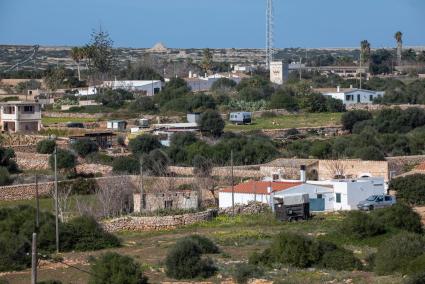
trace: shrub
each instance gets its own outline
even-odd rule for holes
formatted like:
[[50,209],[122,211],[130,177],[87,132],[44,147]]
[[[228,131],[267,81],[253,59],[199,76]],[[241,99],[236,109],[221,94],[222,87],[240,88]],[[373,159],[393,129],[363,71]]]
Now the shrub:
[[83,178],[79,177],[79,178],[72,180],[60,183],[59,186],[62,188],[68,187],[72,187],[72,191],[71,194],[82,195],[87,195],[94,194],[98,188],[98,185],[95,179],[85,178]]
[[296,128],[293,128],[289,129],[286,133],[287,136],[291,136],[300,134],[298,130]]
[[115,158],[112,164],[113,170],[113,172],[117,173],[126,174],[139,174],[140,172],[140,162],[136,159],[133,157],[117,157],[119,158]]
[[352,132],[354,125],[358,122],[372,119],[372,115],[370,112],[363,110],[355,110],[344,113],[341,118],[341,122],[344,130],[348,130]]
[[125,146],[125,137],[123,136],[118,136],[117,139],[117,143],[121,146]]
[[203,177],[207,177],[211,175],[212,173],[213,168],[213,164],[210,160],[206,158],[201,155],[196,155],[194,158],[192,163],[194,168],[194,173],[196,176]]
[[152,112],[156,111],[156,107],[154,102],[152,98],[150,97],[143,96],[135,99],[129,106],[129,110],[132,112]]
[[144,284],[149,282],[146,276],[144,276],[140,266],[131,257],[125,256],[112,252],[108,252],[93,260],[92,259],[91,268],[91,275],[89,281],[90,284],[118,283],[135,284]]
[[145,134],[137,136],[133,139],[131,139],[129,143],[129,147],[133,154],[140,156],[141,155],[150,153],[151,151],[162,147],[161,143],[157,137],[150,134]]
[[339,248],[334,250],[325,252],[323,256],[321,261],[320,266],[328,269],[341,270],[357,270],[362,268],[361,262],[354,256],[353,252],[342,248]]
[[416,212],[409,206],[402,203],[398,203],[388,208],[373,211],[372,215],[376,216],[379,220],[379,223],[384,224],[387,226],[404,230],[416,233],[422,233],[423,231],[420,215]]
[[210,276],[215,273],[216,269],[213,265],[212,261],[208,259],[202,259],[202,250],[196,242],[190,239],[180,239],[175,245],[169,252],[167,256],[165,261],[166,267],[166,272],[167,276],[173,278],[177,279],[181,279],[185,278],[189,279],[197,277],[201,277],[205,278]]
[[425,270],[425,254],[422,254],[422,255],[412,260],[409,264],[406,270],[410,274],[414,274],[422,272]]
[[73,219],[66,223],[64,225],[61,236],[61,248],[66,251],[71,250],[83,251],[103,249],[106,248],[116,247],[120,245],[120,241],[113,235],[107,232],[99,225],[94,218],[85,216],[81,216]]
[[311,239],[300,235],[289,233],[280,233],[276,239],[273,242],[271,246],[271,253],[272,257],[275,262],[289,264],[297,267],[304,268],[309,267],[318,262],[320,258],[320,253],[318,245]]
[[220,113],[214,110],[207,110],[202,114],[201,119],[199,125],[200,130],[205,133],[207,133],[215,137],[220,137],[223,132],[223,128],[224,130],[225,123],[220,114]]
[[72,148],[79,156],[84,157],[91,153],[99,151],[98,150],[98,145],[93,141],[89,139],[82,139],[75,141],[71,146]]
[[407,284],[425,284],[425,272],[420,272],[415,274],[414,274],[409,277],[406,283]]
[[263,112],[261,115],[262,118],[272,118],[277,117],[277,114],[275,112],[271,111],[265,111],[267,112]]
[[44,154],[51,154],[53,153],[56,146],[56,141],[51,139],[46,139],[38,142],[36,148],[37,153]]
[[233,277],[237,283],[243,284],[248,282],[249,279],[261,277],[263,274],[263,270],[258,267],[258,266],[251,264],[238,264],[235,269],[234,274],[233,272]]
[[219,253],[219,248],[211,240],[206,237],[205,237],[198,235],[192,235],[188,237],[188,238],[196,243],[201,249],[202,253],[209,254],[214,254]]
[[408,175],[410,176],[396,178],[391,180],[389,187],[390,190],[395,190],[398,199],[406,202],[411,205],[425,205],[425,175],[420,174]]
[[379,274],[390,274],[396,272],[406,272],[409,262],[410,262],[417,257],[425,253],[425,240],[423,236],[411,233],[401,233],[383,242],[379,247],[376,255],[375,264],[375,272]]
[[352,211],[347,213],[347,216],[341,226],[340,231],[343,234],[349,235],[355,238],[359,239],[367,237],[370,237],[385,233],[385,228],[383,223],[375,217],[368,214],[364,212],[358,211]]
[[107,165],[111,166],[113,162],[114,158],[106,154],[98,152],[88,154],[85,158],[86,162],[89,163],[98,164]]
[[375,146],[366,146],[368,147],[363,147],[356,150],[354,155],[358,158],[364,160],[382,161],[385,160],[385,157],[381,150]]
[[12,180],[11,180],[9,172],[7,169],[7,168],[0,166],[0,184],[1,186],[10,184]]
[[46,281],[40,281],[36,283],[38,284],[61,284],[63,283],[59,280],[44,280]]
[[[60,169],[67,170],[75,168],[76,164],[76,159],[75,155],[71,152],[67,150],[59,149],[57,149],[57,168]],[[49,164],[52,169],[54,169],[54,154],[52,154],[49,158]]]

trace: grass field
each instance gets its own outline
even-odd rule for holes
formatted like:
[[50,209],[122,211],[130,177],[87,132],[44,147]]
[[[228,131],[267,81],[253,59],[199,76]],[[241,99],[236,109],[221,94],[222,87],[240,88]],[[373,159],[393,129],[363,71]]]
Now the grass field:
[[227,124],[224,130],[231,131],[247,131],[267,129],[276,129],[293,128],[310,127],[333,126],[340,125],[342,113],[304,113],[306,114],[284,115],[280,115],[275,117],[265,118],[260,117],[254,118],[252,124],[248,125],[241,125]]
[[[246,262],[250,254],[264,250],[270,243],[273,237],[281,231],[294,232],[325,239],[331,239],[344,217],[337,214],[321,215],[309,221],[288,223],[277,222],[271,214],[262,214],[232,217],[220,216],[215,220],[172,230],[168,230],[145,232],[124,232],[117,234],[123,241],[123,247],[110,250],[126,255],[132,256],[141,264],[149,278],[149,283],[161,283],[165,281],[176,281],[166,277],[164,271],[164,260],[169,248],[180,238],[193,234],[200,234],[210,238],[219,245],[221,253],[217,255],[210,255],[220,271],[206,283],[217,283],[230,278],[237,263]],[[336,271],[317,269],[300,269],[284,266],[279,268],[267,271],[264,278],[277,283],[398,283],[404,283],[402,277],[397,275],[389,276],[378,276],[371,272],[361,271]],[[60,280],[64,283],[87,283],[89,275],[83,271],[57,264],[43,263],[39,271],[39,280],[56,279]],[[376,250],[377,238],[364,239],[358,244],[348,244],[349,240],[343,238],[337,242],[354,251],[358,257],[364,258],[372,251]],[[92,256],[96,257],[105,251],[98,251],[94,252],[70,252],[62,255],[67,262],[80,269],[89,270],[88,257]],[[4,278],[12,283],[28,283],[30,278],[30,270],[0,275],[0,279]],[[200,279],[184,282],[199,283]]]
[[44,126],[49,125],[57,123],[61,123],[76,122],[80,123],[93,122],[97,121],[99,119],[93,118],[76,117],[71,118],[65,117],[42,117],[42,122]]

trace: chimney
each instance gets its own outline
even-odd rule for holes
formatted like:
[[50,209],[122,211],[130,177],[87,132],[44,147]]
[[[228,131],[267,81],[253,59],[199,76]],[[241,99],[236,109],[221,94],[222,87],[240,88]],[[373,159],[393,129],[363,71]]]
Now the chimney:
[[305,165],[301,165],[300,168],[300,181],[304,183],[305,183],[307,179],[306,174],[306,167]]
[[192,71],[190,69],[189,74],[189,78],[192,78]]
[[337,93],[341,92],[340,91],[340,86],[338,84],[337,89]]

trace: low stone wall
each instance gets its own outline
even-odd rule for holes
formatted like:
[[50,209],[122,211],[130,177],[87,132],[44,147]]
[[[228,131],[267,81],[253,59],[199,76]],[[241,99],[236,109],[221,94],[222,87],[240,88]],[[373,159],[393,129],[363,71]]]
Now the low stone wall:
[[[237,166],[236,168],[235,166],[233,171],[235,177],[242,177],[255,178],[262,177],[261,173],[258,166]],[[194,174],[194,168],[192,167],[182,167],[170,166],[169,169],[172,172],[179,175],[193,176]],[[225,177],[230,176],[231,167],[214,167],[212,173],[213,176]]]
[[406,104],[394,105],[371,104],[370,104],[353,104],[346,106],[347,110],[364,110],[373,111],[380,110],[388,108],[400,108],[403,110],[405,110],[409,108],[418,108],[425,109],[425,105]]
[[72,118],[80,117],[89,118],[95,118],[95,119],[103,117],[103,114],[97,114],[79,113],[71,113],[53,112],[43,112],[43,116],[46,117],[50,117],[61,118],[59,117]]
[[125,231],[143,231],[160,230],[171,229],[182,226],[212,220],[218,211],[214,210],[207,210],[207,211],[196,213],[190,213],[181,215],[169,216],[163,216],[141,217],[131,216],[116,218],[117,219],[106,220],[102,222],[102,225],[106,231],[110,232]]
[[41,154],[30,152],[15,152],[16,156],[16,162],[17,162],[20,169],[29,170],[27,169],[39,170],[48,169],[49,165],[48,161],[49,159],[49,155],[47,154]]

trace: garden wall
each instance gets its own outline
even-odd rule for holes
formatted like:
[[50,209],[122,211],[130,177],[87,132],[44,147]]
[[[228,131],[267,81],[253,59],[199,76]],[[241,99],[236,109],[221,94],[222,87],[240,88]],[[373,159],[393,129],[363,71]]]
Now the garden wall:
[[184,215],[166,216],[138,217],[134,216],[121,217],[116,219],[106,220],[102,222],[102,225],[106,231],[110,232],[125,231],[141,231],[158,230],[171,229],[182,226],[212,220],[216,214],[216,210],[208,210],[203,212],[183,214]]

